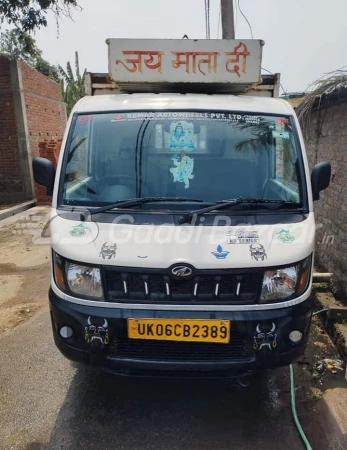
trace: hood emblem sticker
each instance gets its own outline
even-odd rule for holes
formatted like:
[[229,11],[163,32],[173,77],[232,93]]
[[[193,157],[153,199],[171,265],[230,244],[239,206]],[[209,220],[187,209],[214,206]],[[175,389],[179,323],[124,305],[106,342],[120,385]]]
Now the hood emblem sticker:
[[73,226],[69,233],[71,236],[76,237],[80,237],[85,236],[88,229],[82,222],[81,224]]
[[282,229],[278,234],[277,232],[277,238],[284,243],[290,243],[294,241],[295,239],[295,238],[292,234],[291,235],[289,230]]
[[89,316],[87,322],[87,326],[85,326],[85,341],[89,344],[94,348],[102,349],[106,345],[108,345],[109,341],[109,336],[108,323],[106,319],[97,318],[92,320],[92,316]]
[[117,245],[115,244],[110,244],[106,242],[101,246],[99,257],[101,257],[104,259],[108,259],[115,258],[116,254]]
[[253,346],[254,350],[258,351],[263,350],[271,351],[273,349],[277,347],[277,339],[276,326],[272,321],[271,326],[258,323],[255,333],[254,337]]
[[228,255],[231,252],[223,250],[222,246],[220,245],[218,245],[217,250],[211,253],[218,259],[226,259]]
[[229,230],[226,234],[227,238],[228,236],[227,243],[230,244],[250,244],[259,243],[259,236],[257,231],[245,230],[239,229],[234,232]]
[[250,249],[251,259],[253,259],[257,261],[265,261],[263,260],[267,259],[267,255],[265,249],[263,245],[258,243],[259,244],[252,244],[250,245]]

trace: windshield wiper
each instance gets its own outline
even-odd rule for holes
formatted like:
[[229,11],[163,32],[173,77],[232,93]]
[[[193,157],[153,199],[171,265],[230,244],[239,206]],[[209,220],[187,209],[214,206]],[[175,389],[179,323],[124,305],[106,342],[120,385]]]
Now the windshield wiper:
[[239,204],[252,204],[256,205],[263,204],[277,204],[279,209],[283,206],[295,207],[299,207],[303,206],[299,203],[282,200],[277,200],[261,198],[246,198],[240,197],[238,198],[218,201],[212,206],[192,211],[185,215],[180,217],[178,221],[181,224],[188,222],[195,216],[199,216],[209,212],[230,207]]
[[104,212],[110,211],[114,209],[118,209],[125,208],[151,202],[201,202],[204,200],[182,197],[142,197],[141,198],[137,198],[129,199],[124,201],[120,201],[98,208],[94,209],[90,212],[90,216]]

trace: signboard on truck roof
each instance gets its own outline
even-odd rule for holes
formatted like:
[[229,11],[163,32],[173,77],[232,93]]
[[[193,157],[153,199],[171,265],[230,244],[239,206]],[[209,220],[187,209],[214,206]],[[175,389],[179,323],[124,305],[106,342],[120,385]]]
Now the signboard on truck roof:
[[263,41],[259,40],[191,40],[187,39],[177,40],[148,40],[126,39],[108,39],[107,43],[109,47],[109,74],[114,81],[120,83],[192,83],[196,84],[205,83],[226,83],[236,85],[247,85],[259,82],[260,78]]

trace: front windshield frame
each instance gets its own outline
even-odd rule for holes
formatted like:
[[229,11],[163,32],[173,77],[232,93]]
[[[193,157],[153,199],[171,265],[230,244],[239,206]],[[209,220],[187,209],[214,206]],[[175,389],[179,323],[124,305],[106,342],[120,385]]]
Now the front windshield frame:
[[[95,201],[93,205],[85,204],[67,204],[64,200],[64,191],[65,175],[70,152],[68,150],[71,145],[77,121],[84,116],[110,114],[120,115],[130,113],[148,113],[148,114],[161,112],[174,113],[191,113],[206,112],[206,109],[191,108],[182,110],[177,108],[165,110],[153,109],[149,109],[116,110],[86,111],[79,113],[74,113],[72,117],[66,142],[61,167],[57,199],[57,208],[68,210],[92,209],[108,204]],[[306,173],[302,147],[296,123],[293,115],[267,113],[259,111],[249,111],[210,109],[210,113],[225,113],[239,115],[250,115],[275,118],[279,117],[288,119],[291,129],[298,161],[297,174],[297,180],[299,189],[300,201],[300,208],[295,209],[291,209],[291,213],[296,212],[301,213],[308,213],[309,209],[309,205]],[[127,208],[123,211],[133,211],[140,214],[143,206],[146,212],[150,211],[163,213],[163,205],[158,203],[151,203],[151,208],[148,207],[148,202],[140,207]],[[164,208],[172,213],[178,213],[187,210],[187,203],[181,203],[182,208],[173,209],[174,204],[171,202]],[[206,206],[215,204],[213,202],[204,201],[201,205]],[[233,214],[233,209],[225,209],[224,212]],[[265,213],[274,213],[274,211],[265,211]],[[115,210],[115,214],[121,210]],[[252,211],[253,214],[258,212]]]

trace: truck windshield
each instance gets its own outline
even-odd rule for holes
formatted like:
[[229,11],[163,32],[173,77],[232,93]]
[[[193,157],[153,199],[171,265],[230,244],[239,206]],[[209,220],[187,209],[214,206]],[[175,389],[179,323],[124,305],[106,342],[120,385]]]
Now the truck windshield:
[[[102,206],[134,198],[153,197],[165,197],[196,198],[207,204],[212,204],[220,200],[240,197],[287,201],[305,205],[304,172],[300,152],[293,134],[293,122],[289,117],[225,111],[201,111],[119,112],[78,115],[74,117],[62,170],[63,193],[62,204],[92,207]],[[169,209],[180,209],[179,201],[167,203]],[[156,208],[158,203],[153,203],[152,208]]]

